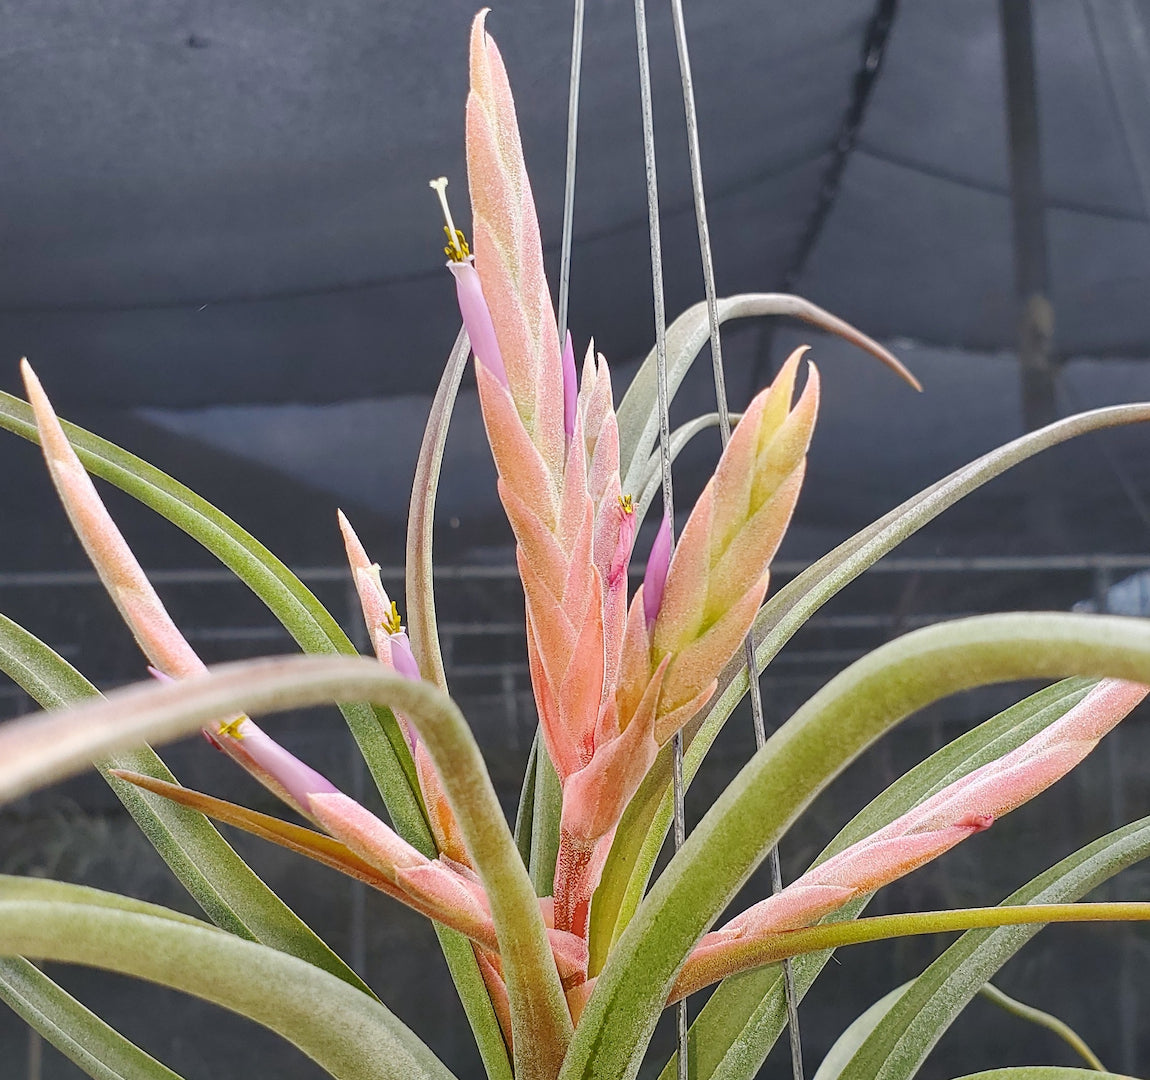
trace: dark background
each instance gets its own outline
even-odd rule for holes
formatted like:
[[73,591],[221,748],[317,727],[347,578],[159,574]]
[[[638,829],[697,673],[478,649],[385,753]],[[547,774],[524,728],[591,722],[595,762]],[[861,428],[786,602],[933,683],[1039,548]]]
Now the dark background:
[[[396,589],[413,464],[430,399],[458,325],[429,178],[446,172],[457,216],[464,217],[463,113],[470,6],[455,2],[0,2],[0,387],[17,391],[16,360],[28,354],[62,413],[158,464],[231,514],[306,577],[350,632],[359,632],[333,515],[343,506]],[[802,500],[776,569],[776,584],[910,494],[1025,428],[1018,359],[1008,112],[998,5],[994,0],[810,0],[806,3],[687,2],[719,292],[795,290],[886,341],[923,380],[918,396],[861,353],[785,322],[730,323],[723,338],[732,406],[741,406],[797,343],[810,342],[824,376],[824,404]],[[763,684],[775,724],[854,657],[915,625],[967,612],[1088,606],[1145,615],[1150,587],[1150,443],[1144,430],[1085,437],[999,479],[944,516],[834,602],[774,663]],[[1032,0],[1055,412],[1150,398],[1150,57],[1145,0]],[[632,7],[621,0],[588,0],[570,322],[580,354],[591,333],[613,364],[617,397],[653,337]],[[510,813],[535,722],[524,661],[521,597],[469,376],[449,444],[439,502],[440,609],[453,690],[479,735]],[[879,895],[872,912],[992,902],[1100,833],[1148,812],[1146,722],[1136,714],[1070,779],[972,842]],[[9,436],[1,459],[0,610],[30,627],[104,688],[143,676],[143,663],[86,569],[34,449]],[[326,871],[237,836],[236,846],[464,1079],[479,1073],[469,1034],[429,929],[405,910]],[[1136,1075],[1150,1064],[1145,930],[1073,926],[1047,930],[1002,972],[1001,987],[1072,1022],[1111,1069]],[[188,909],[182,892],[100,782],[88,777],[3,809],[0,869],[93,883]],[[52,970],[89,1005],[186,1077],[317,1076],[317,1070],[274,1036],[193,1000],[87,970]],[[291,648],[262,607],[189,541],[116,492],[108,502],[178,620],[209,662]],[[513,0],[490,15],[516,95],[550,268],[558,263],[570,18],[567,5]],[[913,763],[1031,688],[1013,687],[962,696],[908,722],[840,780],[783,846],[785,876],[794,878],[850,815]],[[649,4],[669,312],[702,297],[669,12]],[[809,1072],[853,1016],[934,958],[947,942],[929,939],[844,950],[802,1006]],[[937,1080],[997,1064],[1073,1062],[1055,1038],[976,1000],[924,1067]],[[338,715],[317,711],[272,722],[287,744],[351,791],[365,783]],[[164,754],[184,781],[268,810],[263,793],[197,739]],[[749,717],[735,716],[687,800],[696,819],[752,750]],[[5,1076],[63,1080],[80,1074],[50,1048],[31,1048],[19,1020],[0,1014]],[[718,440],[702,438],[679,460],[680,509],[709,475]],[[675,406],[683,418],[713,402],[706,351]],[[1133,870],[1106,895],[1145,898],[1146,873]],[[7,716],[32,707],[19,692],[0,687]],[[787,1075],[786,1056],[775,1055],[764,1075]]]

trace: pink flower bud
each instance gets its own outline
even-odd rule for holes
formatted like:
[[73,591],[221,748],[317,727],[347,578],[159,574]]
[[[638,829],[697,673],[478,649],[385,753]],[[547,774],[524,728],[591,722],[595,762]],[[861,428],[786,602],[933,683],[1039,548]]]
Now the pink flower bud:
[[469,256],[462,261],[449,260],[447,266],[455,278],[459,308],[476,358],[506,389],[510,387],[491,316],[474,263],[474,256]]
[[412,651],[407,633],[402,631],[390,635],[391,653],[391,660],[393,668],[398,674],[414,681],[422,681],[422,676]]
[[661,606],[671,555],[671,526],[669,518],[665,515],[652,546],[648,560],[643,584],[644,596],[644,611],[648,632],[653,627]]
[[569,440],[574,433],[578,398],[578,391],[576,371],[571,334],[568,330],[562,354],[562,365],[564,408],[564,428],[565,434]]
[[311,795],[339,793],[327,779],[298,759],[250,721],[245,720],[235,727],[234,734],[221,732],[222,736],[235,740],[244,756],[274,779],[291,797],[302,810],[308,813]]

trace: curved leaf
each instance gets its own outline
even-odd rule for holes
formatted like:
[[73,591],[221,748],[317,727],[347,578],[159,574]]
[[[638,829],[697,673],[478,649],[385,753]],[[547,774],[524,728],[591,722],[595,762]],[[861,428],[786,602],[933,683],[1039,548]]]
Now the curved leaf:
[[470,343],[465,328],[460,327],[431,406],[417,461],[409,510],[406,545],[405,600],[407,611],[407,629],[413,653],[424,676],[446,693],[447,686],[437,628],[434,590],[433,565],[434,511],[445,445],[457,395],[470,353]]
[[95,1080],[182,1080],[179,1076],[121,1035],[56,984],[31,963],[19,957],[0,957],[0,998],[46,1040]]
[[[249,868],[203,815],[150,795],[108,774],[111,768],[125,769],[168,782],[176,780],[155,752],[146,746],[117,753],[98,764],[101,773],[165,862],[213,922],[229,931],[307,960],[371,995],[365,983]],[[46,710],[73,705],[99,696],[97,689],[59,655],[20,626],[0,614],[0,668]]]
[[[913,1077],[933,1046],[975,994],[1040,929],[1040,925],[968,931],[919,976],[858,1049],[840,1075],[840,1080],[858,1080],[875,1077],[891,1080]],[[1150,855],[1150,818],[1143,818],[1088,845],[1029,882],[1004,901],[1002,906],[1073,902],[1123,869]]]
[[[1032,455],[1072,438],[1100,429],[1150,420],[1150,403],[1099,409],[1064,419],[989,452],[909,499],[811,565],[764,604],[752,629],[756,647],[757,670],[761,673],[800,627],[826,602],[896,546],[970,492]],[[669,754],[662,754],[649,772],[619,826],[592,909],[590,941],[593,971],[612,940],[622,933],[646,887],[658,853],[671,825],[671,775]],[[747,670],[741,652],[719,678],[719,687],[704,711],[684,732],[688,743],[686,783],[693,775],[692,762],[701,761],[726,721],[748,690]]]
[[1067,1024],[1056,1016],[1012,998],[988,981],[978,992],[987,1000],[1009,1013],[1054,1033],[1087,1062],[1089,1069],[1099,1072],[1106,1072],[1104,1065],[1080,1036]]
[[988,683],[1071,673],[1110,675],[1139,682],[1150,682],[1150,626],[1141,620],[1052,613],[983,616],[924,628],[883,646],[847,669],[801,707],[768,741],[717,800],[651,890],[605,964],[583,1014],[561,1076],[565,1080],[581,1077],[633,1077],[684,957],[790,825],[824,787],[872,742],[910,713],[950,693]]
[[[838,949],[848,945],[912,936],[999,927],[1118,921],[1150,921],[1150,902],[1128,901],[1092,903],[1039,903],[894,914],[815,925],[750,939],[739,946],[739,956],[731,962],[732,973],[764,966],[800,955]],[[710,985],[705,972],[688,960],[671,992],[669,1004]]]
[[[217,557],[264,602],[306,653],[353,653],[357,651],[338,624],[301,581],[261,543],[201,497],[140,458],[64,420],[63,427],[86,469],[119,487],[175,524]],[[344,701],[340,706],[398,833],[425,855],[435,856],[435,846],[423,812],[411,756],[390,710]],[[436,927],[439,940],[492,1080],[510,1080],[505,1048],[469,942],[446,928]],[[0,392],[0,427],[38,443],[38,435],[27,403]],[[413,626],[414,634],[434,627],[434,610],[429,619]]]
[[[623,491],[635,493],[641,489],[637,479],[652,451],[658,434],[657,390],[655,353],[653,349],[638,370],[617,409],[620,446],[620,471]],[[759,293],[720,298],[717,303],[718,319],[721,324],[729,319],[775,315],[784,315],[800,319],[841,337],[876,357],[917,388],[919,384],[889,351],[842,320],[800,297],[787,294]],[[692,363],[709,339],[709,327],[706,303],[700,302],[684,311],[666,330],[667,379],[669,400],[673,398]]]
[[889,992],[867,1009],[848,1026],[832,1046],[814,1074],[813,1080],[838,1080],[839,1075],[853,1054],[902,995],[911,983],[907,982]]
[[[637,528],[641,526],[656,495],[661,488],[661,454],[657,451],[649,457],[645,470],[640,478],[640,496],[635,506]],[[671,432],[669,457],[672,464],[691,440],[703,432],[719,425],[719,413],[711,412],[696,417],[680,426]],[[731,413],[730,420],[733,426],[741,417],[740,413]]]
[[[468,360],[470,344],[465,330],[461,328],[451,351],[430,410],[416,466],[408,522],[405,579],[407,627],[413,651],[423,675],[446,693],[447,686],[437,628],[433,573],[433,547],[435,503],[445,444],[457,394]],[[503,1037],[470,943],[461,936],[437,924],[435,929],[490,1080],[511,1080],[511,1067]]]
[[410,1030],[380,1003],[311,964],[161,908],[109,894],[62,883],[0,878],[0,952],[26,954],[47,960],[93,966],[148,980],[198,996],[249,1018],[285,1037],[339,1080],[451,1080],[452,1075]]
[[959,1080],[1133,1080],[1122,1074],[1068,1067],[1048,1066],[1025,1066],[990,1070],[968,1075]]
[[[66,421],[60,421],[69,440],[87,471],[115,485],[177,526],[211,552],[260,598],[306,653],[356,653],[355,648],[335,620],[295,575],[262,544],[204,499],[142,459]],[[418,796],[413,763],[391,710],[372,708],[361,703],[342,703],[340,707],[400,834],[427,855],[435,852]],[[30,407],[20,399],[0,391],[0,426],[32,442],[39,441]]]
[[[957,738],[898,779],[855,816],[826,847],[812,865],[821,862],[886,825],[949,784],[990,761],[1010,752],[1076,706],[1094,685],[1092,679],[1069,679],[1036,693]],[[697,1080],[753,1080],[786,1025],[786,1005],[780,969],[767,967],[724,980],[703,1008],[690,1029]],[[831,952],[797,958],[792,963],[800,999],[832,956]],[[826,918],[825,923],[857,918],[869,901],[860,899]],[[664,1080],[674,1078],[674,1058],[662,1074]]]
[[[251,714],[339,700],[365,701],[398,707],[417,730],[437,770],[486,893],[496,931],[515,1030],[532,1034],[515,1040],[516,1075],[532,1077],[530,1054],[560,1055],[570,1036],[571,1023],[537,900],[470,729],[455,704],[433,685],[400,677],[374,660],[362,657],[286,657],[220,666],[205,676],[162,685],[139,685],[112,693],[103,701],[72,710],[19,719],[0,728],[0,799],[9,798],[80,769],[90,758],[135,741],[174,739],[219,716],[241,711]],[[520,1054],[528,1063],[520,1069]]]

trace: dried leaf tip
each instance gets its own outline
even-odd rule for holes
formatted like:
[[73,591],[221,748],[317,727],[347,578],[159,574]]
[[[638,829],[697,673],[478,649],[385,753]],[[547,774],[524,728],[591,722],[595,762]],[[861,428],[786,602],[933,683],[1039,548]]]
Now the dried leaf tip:
[[444,230],[448,241],[444,251],[449,260],[453,262],[464,262],[471,256],[466,240],[462,231],[456,228],[446,196],[446,189],[448,185],[448,179],[444,176],[429,181],[429,185],[437,194],[445,220]]

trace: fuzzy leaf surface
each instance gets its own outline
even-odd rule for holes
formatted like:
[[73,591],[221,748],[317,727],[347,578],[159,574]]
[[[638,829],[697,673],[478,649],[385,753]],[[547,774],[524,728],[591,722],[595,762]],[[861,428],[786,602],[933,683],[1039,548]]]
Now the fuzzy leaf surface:
[[[111,768],[126,769],[172,783],[175,779],[155,752],[146,746],[119,752],[101,761],[97,767],[153,846],[210,919],[223,929],[307,960],[371,995],[367,985],[254,873],[203,815],[147,793],[108,774]],[[59,655],[17,624],[0,614],[0,668],[45,709],[62,708],[99,696],[97,689]]]
[[451,1080],[452,1075],[433,1053],[382,1004],[311,964],[157,906],[74,885],[17,878],[0,878],[0,952],[24,954],[45,960],[91,966],[130,975],[189,993],[243,1015],[282,1035],[339,1080]]
[[[933,1047],[983,985],[1043,927],[1032,925],[968,931],[919,976],[873,1030],[840,1073],[840,1080],[881,1077],[885,1080],[913,1077]],[[1150,855],[1150,818],[1143,818],[1086,846],[1037,877],[1003,901],[1003,906],[1074,902],[1117,873]]]
[[[467,365],[471,345],[464,329],[459,330],[431,406],[417,462],[410,503],[406,547],[405,592],[407,627],[414,655],[424,676],[446,693],[447,685],[437,627],[433,567],[434,511],[445,445],[461,380]],[[501,1030],[468,939],[436,923],[436,930],[452,977],[474,1035],[489,1080],[511,1080],[511,1067]],[[419,847],[413,837],[398,829],[405,839]]]
[[[355,647],[336,621],[310,591],[277,557],[226,515],[170,476],[125,450],[71,423],[60,421],[69,440],[88,473],[104,479],[160,514],[205,547],[258,596],[306,653],[356,653]],[[345,702],[340,706],[399,833],[427,854],[434,853],[418,796],[414,768],[401,732],[390,710]],[[19,398],[0,392],[0,426],[37,444],[39,440],[30,407]]]
[[563,1080],[634,1077],[657,1019],[684,958],[772,847],[821,790],[868,746],[908,714],[949,694],[989,683],[1072,674],[1109,675],[1139,683],[1150,679],[1150,627],[1140,620],[1046,613],[983,616],[925,628],[891,642],[851,666],[802,706],[768,741],[717,800],[651,890],[605,964],[582,1017],[561,1076]]
[[193,731],[213,718],[244,710],[248,715],[341,700],[363,701],[397,707],[417,730],[438,772],[485,891],[496,930],[515,1030],[529,1032],[552,1052],[570,1039],[571,1023],[536,896],[519,855],[473,735],[455,704],[432,685],[399,677],[374,660],[361,657],[289,657],[226,665],[214,669],[206,676],[161,685],[143,684],[115,692],[104,701],[77,709],[20,719],[0,728],[0,799],[9,798],[80,770],[90,758],[144,740],[170,740]]
[[0,957],[0,998],[46,1040],[77,1066],[96,1080],[182,1080],[179,1076],[116,1031],[65,991],[31,963],[19,957]]
[[[1011,751],[1063,716],[1083,699],[1094,684],[1090,679],[1072,678],[1043,689],[952,741],[902,776],[867,805],[834,838],[811,865],[817,865],[888,824],[956,780]],[[776,967],[746,972],[723,981],[692,1024],[690,1036],[698,1080],[750,1080],[757,1074],[771,1049],[786,1027],[786,1009],[781,970]],[[833,955],[829,951],[797,958],[792,964],[800,999]],[[822,920],[825,924],[857,918],[868,904],[861,899]],[[662,1080],[672,1080],[675,1074],[675,1057],[662,1072]]]
[[[810,566],[765,603],[753,625],[757,670],[761,673],[805,622],[837,593],[895,547],[978,487],[1037,453],[1075,437],[1106,428],[1150,420],[1150,403],[1094,410],[1061,420],[987,453],[901,504]],[[671,823],[671,755],[663,753],[648,773],[618,828],[592,911],[590,944],[593,971],[598,969],[611,941],[618,939],[646,890],[650,875]],[[705,710],[684,732],[687,751],[684,780],[688,784],[724,724],[748,690],[747,670],[740,653],[720,677],[717,691]]]

